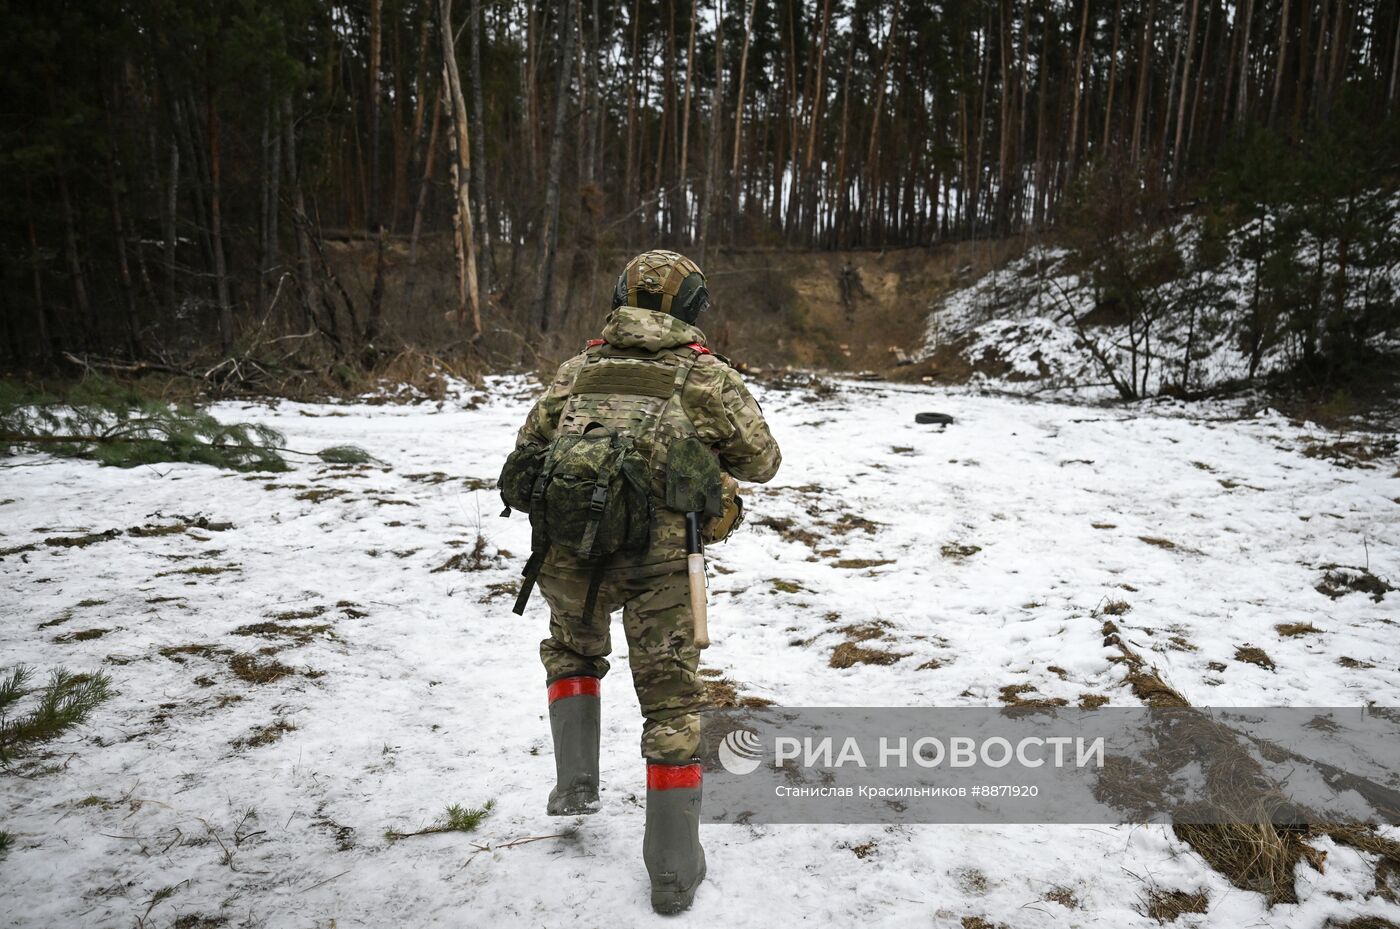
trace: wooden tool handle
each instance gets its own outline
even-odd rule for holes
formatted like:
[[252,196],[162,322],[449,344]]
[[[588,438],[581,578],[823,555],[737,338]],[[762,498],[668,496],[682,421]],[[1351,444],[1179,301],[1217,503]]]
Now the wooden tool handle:
[[698,552],[687,555],[687,565],[690,601],[694,622],[694,637],[697,648],[702,649],[708,648],[710,644],[707,616],[707,603],[706,598],[704,556]]

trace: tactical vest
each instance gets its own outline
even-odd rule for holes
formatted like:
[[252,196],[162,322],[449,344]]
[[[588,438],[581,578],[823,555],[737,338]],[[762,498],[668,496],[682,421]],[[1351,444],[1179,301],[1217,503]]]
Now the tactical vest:
[[672,403],[678,403],[697,357],[711,352],[697,342],[659,353],[616,348],[599,339],[588,342],[587,359],[575,377],[558,422],[555,437],[547,447],[524,445],[509,456],[499,482],[507,516],[512,508],[528,512],[532,527],[532,552],[522,572],[523,583],[513,611],[522,614],[549,550],[561,548],[593,570],[583,612],[585,622],[591,618],[604,569],[612,555],[646,550],[655,504],[665,496],[666,468],[671,444],[694,435],[693,426],[681,433],[664,416]]

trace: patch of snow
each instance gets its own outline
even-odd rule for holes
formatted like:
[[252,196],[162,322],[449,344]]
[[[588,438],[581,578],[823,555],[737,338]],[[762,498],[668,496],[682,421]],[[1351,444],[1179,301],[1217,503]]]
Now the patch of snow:
[[[356,443],[386,465],[339,467],[299,462],[285,475],[242,475],[191,464],[124,470],[30,454],[7,461],[0,547],[38,546],[3,559],[3,663],[109,672],[119,693],[81,730],[48,747],[53,773],[4,779],[0,826],[18,837],[1,870],[0,923],[18,927],[170,925],[180,916],[227,917],[229,926],[654,925],[641,858],[645,771],[637,750],[641,727],[619,630],[604,691],[603,811],[576,821],[543,815],[553,771],[538,642],[547,632],[543,597],[520,619],[509,610],[530,537],[525,519],[500,520],[493,482],[538,385],[510,376],[489,381],[486,399],[412,405],[219,404],[219,418],[263,422],[284,432],[293,448]],[[1398,705],[1396,601],[1352,593],[1334,600],[1315,590],[1327,564],[1368,565],[1377,576],[1400,579],[1400,484],[1393,459],[1350,470],[1302,453],[1329,434],[1269,412],[1238,419],[1239,405],[1166,402],[1111,409],[850,381],[831,392],[757,390],[786,456],[775,484],[749,489],[749,525],[711,553],[711,667],[748,694],[790,705],[996,705],[1006,684],[1076,703],[1085,693],[1136,704],[1100,633],[1106,601],[1127,601],[1120,634],[1192,702],[1203,705]],[[1374,896],[1374,859],[1326,841],[1326,873],[1298,868],[1299,903],[1267,909],[1260,895],[1236,890],[1163,827],[851,826],[705,827],[709,872],[691,919],[736,926],[789,923],[958,925],[965,915],[1011,926],[1156,927],[1141,905],[1151,888],[1208,892],[1210,926],[1274,924],[1309,929],[1364,913],[1400,919],[1400,907]],[[82,548],[46,546],[44,539],[200,516],[233,528],[114,538]],[[829,666],[846,625],[888,623],[866,646],[905,655],[889,665]],[[384,831],[423,828],[455,802],[471,807],[497,803],[478,831],[386,841]],[[285,677],[260,685],[239,679],[229,664],[237,653],[286,665]],[[913,425],[913,414],[934,408],[957,417],[948,429]],[[1276,671],[1234,660],[1242,644],[1266,649]],[[299,641],[244,628],[270,622],[308,630]],[[1275,624],[1312,621],[1322,632],[1285,639]],[[265,745],[246,741],[277,720],[293,727]],[[1078,909],[1045,899],[1057,887],[1071,891]],[[100,637],[57,639],[100,628]]]
[[[1291,332],[1274,332],[1253,361],[1248,346],[1248,320],[1256,302],[1259,267],[1250,256],[1273,230],[1278,217],[1270,215],[1241,224],[1226,236],[1221,260],[1199,259],[1203,241],[1202,219],[1194,215],[1138,241],[1174,251],[1183,260],[1183,270],[1169,281],[1143,289],[1141,297],[1151,319],[1147,332],[1130,332],[1125,323],[1092,318],[1102,298],[1074,254],[1064,248],[1039,246],[935,302],[930,312],[921,356],[926,359],[943,347],[958,351],[975,369],[971,383],[1017,392],[1071,389],[1079,397],[1117,397],[1104,371],[1103,360],[1114,367],[1122,379],[1146,386],[1144,396],[1182,385],[1189,344],[1190,358],[1186,386],[1192,390],[1242,382],[1296,365],[1300,350]],[[1390,298],[1400,289],[1400,262],[1378,268],[1339,265],[1335,256],[1327,255],[1318,276],[1331,291],[1345,277],[1350,308]],[[1295,243],[1292,260],[1311,267],[1319,262],[1316,243]],[[1379,351],[1400,347],[1400,332],[1376,334],[1370,342]],[[1393,235],[1400,236],[1400,197],[1390,199]]]

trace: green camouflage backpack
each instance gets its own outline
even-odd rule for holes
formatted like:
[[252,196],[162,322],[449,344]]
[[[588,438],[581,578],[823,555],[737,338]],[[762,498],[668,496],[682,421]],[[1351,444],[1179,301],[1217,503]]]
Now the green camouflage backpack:
[[688,350],[644,357],[609,351],[606,345],[595,345],[578,375],[560,417],[558,435],[546,446],[524,444],[508,457],[498,483],[507,516],[513,508],[529,514],[532,530],[532,549],[514,611],[522,615],[548,551],[561,550],[593,569],[583,611],[584,620],[591,619],[606,562],[614,555],[640,552],[648,548],[655,501],[652,494],[652,468],[661,450],[658,426],[669,404],[678,400],[698,353]]

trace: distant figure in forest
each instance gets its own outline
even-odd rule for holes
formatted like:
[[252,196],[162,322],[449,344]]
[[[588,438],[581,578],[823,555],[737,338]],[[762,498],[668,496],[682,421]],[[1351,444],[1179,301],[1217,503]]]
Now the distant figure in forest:
[[546,808],[553,816],[595,813],[599,804],[600,681],[609,670],[610,615],[621,607],[634,685],[645,721],[640,748],[647,765],[647,805],[643,855],[651,880],[651,903],[660,914],[688,909],[707,868],[698,835],[701,795],[699,712],[708,706],[707,692],[698,674],[699,650],[707,646],[702,544],[724,540],[743,516],[736,480],[767,482],[778,470],[781,454],[757,403],[727,361],[710,350],[695,322],[709,302],[705,277],[692,261],[674,252],[655,249],[633,258],[618,278],[603,335],[561,366],[544,396],[532,407],[501,476],[504,502],[530,514],[533,541],[516,610],[521,613],[536,580],[550,607],[550,633],[539,649],[545,667],[557,778]]

